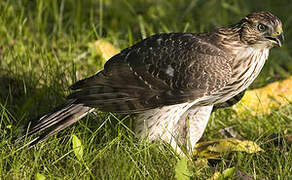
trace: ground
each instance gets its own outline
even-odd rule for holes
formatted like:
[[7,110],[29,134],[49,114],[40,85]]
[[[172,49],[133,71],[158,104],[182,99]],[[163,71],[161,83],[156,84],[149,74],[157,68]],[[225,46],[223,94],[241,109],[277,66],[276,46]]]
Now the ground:
[[[42,1],[21,0],[23,1],[0,1],[0,147],[0,179],[29,179],[34,178],[38,172],[49,179],[74,179],[94,177],[98,179],[175,179],[175,167],[179,158],[168,145],[156,143],[148,143],[143,140],[138,140],[132,130],[135,117],[131,116],[103,113],[97,111],[63,132],[32,148],[25,147],[25,143],[14,145],[14,141],[20,134],[23,126],[28,120],[36,118],[64,101],[68,92],[67,87],[78,80],[93,74],[102,68],[105,61],[89,47],[90,43],[103,39],[122,49],[152,34],[163,32],[198,32],[207,31],[221,25],[233,24],[250,12],[258,10],[267,10],[278,16],[283,22],[286,39],[284,47],[272,50],[270,57],[263,71],[251,88],[261,87],[271,82],[287,78],[292,74],[292,60],[291,55],[292,42],[288,38],[292,36],[291,20],[292,16],[290,12],[292,5],[286,5],[284,1],[278,1],[268,0],[264,2],[223,0],[219,1],[187,0],[176,1],[156,0],[141,1],[135,0],[128,1],[102,0],[74,1],[64,0],[57,2],[52,0]],[[248,111],[238,113],[230,108],[219,110],[212,114],[206,131],[203,137],[203,141],[219,138],[223,138],[218,131],[225,127],[232,127],[241,138],[254,141],[266,151],[254,154],[238,153],[228,153],[218,160],[209,162],[209,167],[201,169],[190,162],[189,167],[193,173],[192,179],[205,179],[212,176],[215,171],[222,171],[229,167],[234,167],[239,171],[247,173],[255,177],[275,179],[288,179],[292,177],[292,149],[285,135],[292,133],[292,103],[280,108],[272,109],[272,113],[262,115]],[[83,156],[81,160],[76,157],[73,151],[71,140],[73,134],[79,138],[84,149]]]

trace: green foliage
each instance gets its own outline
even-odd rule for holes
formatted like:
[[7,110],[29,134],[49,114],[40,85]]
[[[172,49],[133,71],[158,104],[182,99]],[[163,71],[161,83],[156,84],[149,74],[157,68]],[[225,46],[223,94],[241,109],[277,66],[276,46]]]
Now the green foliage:
[[189,169],[188,164],[188,159],[186,157],[182,157],[177,163],[175,169],[175,178],[178,180],[189,180],[192,175]]
[[235,171],[235,169],[233,166],[232,168],[228,168],[223,171],[222,174],[222,179],[226,179],[230,178],[234,175]]
[[77,136],[76,135],[72,135],[72,141],[73,151],[78,160],[81,161],[83,160],[83,147],[81,142]]
[[[200,32],[207,31],[216,27],[235,23],[249,12],[261,10],[271,11],[283,21],[286,40],[285,45],[281,48],[273,49],[269,59],[256,83],[252,87],[258,87],[270,82],[290,76],[292,71],[292,61],[291,56],[292,42],[288,37],[292,37],[291,18],[291,2],[268,0],[263,1],[245,0],[216,0],[211,1],[201,0],[125,0],[24,0],[18,1],[8,0],[0,2],[0,179],[33,179],[40,172],[50,179],[174,179],[176,174],[177,157],[169,146],[158,143],[149,143],[136,137],[132,130],[134,126],[134,116],[119,116],[107,113],[95,112],[72,127],[34,147],[28,149],[26,142],[15,145],[14,140],[24,131],[23,126],[26,122],[43,114],[65,101],[68,86],[78,80],[93,74],[101,69],[102,59],[92,54],[87,44],[102,38],[123,49],[149,35],[164,32]],[[243,115],[239,115],[229,109],[220,110],[213,114],[203,139],[208,140],[220,137],[218,130],[227,126],[233,127],[243,138],[257,142],[266,152],[253,155],[237,153],[221,159],[211,167],[198,171],[198,167],[191,167],[190,171],[196,179],[206,179],[212,176],[215,171],[222,172],[229,167],[235,167],[256,177],[267,177],[271,179],[283,179],[291,177],[291,163],[292,159],[291,144],[284,140],[286,135],[292,132],[291,126],[292,106],[288,106],[275,110],[271,115],[259,116],[253,116],[248,112]],[[81,152],[72,153],[72,145],[70,139],[72,131],[77,134],[83,148],[83,156]],[[278,134],[280,145],[269,139],[271,134]]]
[[45,180],[46,178],[43,174],[37,173],[35,176],[35,180]]

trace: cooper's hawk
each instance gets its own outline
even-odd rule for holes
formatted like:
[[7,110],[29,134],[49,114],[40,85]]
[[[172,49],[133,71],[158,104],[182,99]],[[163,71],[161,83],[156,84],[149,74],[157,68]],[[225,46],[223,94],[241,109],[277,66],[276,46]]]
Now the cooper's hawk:
[[269,51],[274,45],[281,46],[283,42],[282,24],[279,18],[268,12],[257,12],[248,15],[238,23],[232,26],[220,28],[208,33],[171,33],[154,35],[143,40],[134,45],[123,50],[118,54],[109,59],[106,63],[103,70],[91,77],[77,82],[70,87],[73,92],[68,98],[68,102],[55,111],[44,116],[32,124],[27,135],[41,134],[35,141],[35,143],[69,126],[96,108],[102,111],[120,113],[137,113],[137,133],[152,140],[161,139],[169,143],[180,153],[181,149],[177,146],[185,143],[190,151],[201,137],[206,126],[214,105],[226,102],[245,90],[254,80],[258,75],[268,57]]

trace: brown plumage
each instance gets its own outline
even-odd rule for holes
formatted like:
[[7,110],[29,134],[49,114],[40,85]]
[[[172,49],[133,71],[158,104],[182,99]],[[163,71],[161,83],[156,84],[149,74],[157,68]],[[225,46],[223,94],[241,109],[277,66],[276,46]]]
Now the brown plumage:
[[[58,108],[53,112],[44,116],[33,124],[28,133],[29,136],[37,133],[41,133],[36,142],[65,128],[84,116],[95,108],[105,112],[126,113],[138,113],[137,122],[137,131],[140,135],[149,137],[150,141],[159,138],[169,143],[175,148],[179,144],[186,143],[191,150],[201,136],[207,123],[210,114],[214,105],[224,103],[244,91],[258,75],[268,56],[269,49],[276,45],[281,46],[283,41],[282,26],[281,21],[275,16],[268,12],[259,12],[248,15],[238,23],[230,27],[220,28],[208,33],[177,33],[159,34],[149,37],[126,49],[108,60],[103,70],[91,77],[77,82],[69,88],[74,91],[68,98],[69,102]],[[185,121],[188,116],[189,124]]]

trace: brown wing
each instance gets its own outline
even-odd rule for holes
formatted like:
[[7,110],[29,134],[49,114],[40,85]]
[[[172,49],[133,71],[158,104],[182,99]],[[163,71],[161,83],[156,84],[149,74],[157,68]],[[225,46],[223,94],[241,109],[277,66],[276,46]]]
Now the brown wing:
[[231,98],[225,102],[217,104],[213,107],[212,111],[214,111],[221,108],[225,108],[230,107],[236,104],[242,99],[244,95],[246,90],[245,90],[241,92],[235,96]]
[[167,105],[171,105],[191,101],[206,95],[211,95],[212,93],[225,86],[229,79],[231,74],[231,67],[228,61],[228,55],[210,42],[208,34],[194,34],[173,33],[169,34],[160,34],[152,36],[124,50],[119,54],[111,58],[105,65],[104,70],[89,78],[80,81],[71,86],[71,90],[77,90],[68,97],[71,99],[77,99],[76,103],[81,103],[87,106],[96,107],[103,111],[123,113],[138,112]]

